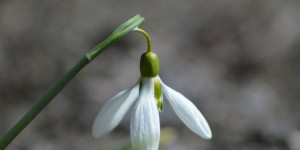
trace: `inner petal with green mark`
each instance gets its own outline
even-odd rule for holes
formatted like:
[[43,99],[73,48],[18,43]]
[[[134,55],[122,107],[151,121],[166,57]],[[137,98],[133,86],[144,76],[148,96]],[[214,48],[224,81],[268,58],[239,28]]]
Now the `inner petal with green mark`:
[[154,83],[154,92],[155,98],[157,101],[157,107],[159,111],[162,111],[163,109],[163,99],[162,99],[163,97],[162,92],[161,85],[159,80],[155,80]]

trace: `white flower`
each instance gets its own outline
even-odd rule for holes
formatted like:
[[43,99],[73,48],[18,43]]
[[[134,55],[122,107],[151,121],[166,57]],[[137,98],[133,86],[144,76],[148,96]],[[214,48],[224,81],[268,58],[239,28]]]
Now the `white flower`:
[[132,114],[130,128],[132,145],[135,150],[158,150],[159,145],[160,131],[159,113],[163,108],[163,94],[171,105],[177,115],[183,122],[186,126],[196,134],[206,139],[210,139],[212,135],[209,125],[201,113],[194,104],[181,94],[164,84],[158,76],[159,70],[159,58],[151,49],[151,43],[150,38],[144,30],[137,28],[136,31],[140,32],[146,36],[148,43],[148,50],[141,56],[140,65],[141,79],[132,87],[119,93],[113,97],[106,103],[98,114],[93,124],[92,133],[94,137],[98,138],[106,134],[115,128],[120,122],[128,110],[135,104]]
[[119,123],[131,106],[135,104],[131,118],[131,122],[130,129],[133,148],[136,150],[157,150],[159,145],[160,129],[159,115],[158,114],[162,107],[162,92],[177,115],[183,122],[186,126],[196,134],[206,139],[210,139],[212,135],[209,125],[201,113],[194,104],[181,94],[164,84],[158,76],[154,77],[143,77],[132,87],[127,90],[120,92],[109,100],[98,114],[93,125],[92,132],[93,136],[97,138],[102,136],[114,129]]

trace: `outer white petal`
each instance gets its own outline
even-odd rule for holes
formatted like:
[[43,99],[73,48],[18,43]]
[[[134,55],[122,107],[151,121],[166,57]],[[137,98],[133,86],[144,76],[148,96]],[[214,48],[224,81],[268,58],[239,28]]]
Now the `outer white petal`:
[[111,98],[103,107],[97,115],[94,122],[92,129],[92,132],[93,136],[97,138],[102,136],[106,134],[115,128],[120,122],[129,109],[131,107],[138,97],[139,91],[139,82],[138,82],[131,88],[118,93],[118,94]]
[[171,105],[171,106],[177,115],[184,123],[188,128],[198,135],[206,139],[208,139],[212,138],[212,135],[211,130],[206,120],[203,116],[201,112],[199,111],[195,105],[180,93],[174,90],[167,86],[161,81],[163,92],[164,95]]
[[159,116],[155,98],[154,97],[154,90],[153,79],[147,78],[143,80],[143,84],[138,101],[133,111],[133,113],[131,119],[131,127],[130,129],[131,133],[131,137],[133,148],[135,150],[158,150],[159,144],[160,133],[160,129]]

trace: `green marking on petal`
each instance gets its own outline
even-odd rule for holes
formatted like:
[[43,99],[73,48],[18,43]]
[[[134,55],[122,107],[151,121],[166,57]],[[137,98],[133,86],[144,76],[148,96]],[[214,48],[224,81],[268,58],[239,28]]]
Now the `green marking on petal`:
[[154,90],[155,96],[155,97],[157,100],[161,99],[162,93],[161,89],[161,85],[159,81],[157,80],[155,80],[154,83],[154,88],[155,92]]
[[155,98],[157,101],[157,107],[159,110],[160,111],[164,110],[163,109],[162,95],[162,91],[160,82],[159,80],[155,80],[154,83],[154,94]]
[[158,101],[157,106],[157,107],[161,113],[162,109],[163,111],[163,102],[162,101]]

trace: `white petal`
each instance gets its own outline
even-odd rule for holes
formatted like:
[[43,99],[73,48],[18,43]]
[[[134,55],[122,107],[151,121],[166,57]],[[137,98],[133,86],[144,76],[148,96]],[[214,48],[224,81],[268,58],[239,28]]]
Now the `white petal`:
[[131,88],[124,91],[120,92],[109,100],[103,107],[97,115],[94,122],[92,129],[92,132],[93,136],[97,138],[102,136],[106,134],[115,128],[120,122],[129,109],[137,99],[139,92],[139,81],[135,86]]
[[143,80],[143,84],[138,101],[133,111],[133,113],[131,119],[131,127],[130,129],[131,133],[132,145],[134,150],[158,150],[159,144],[160,133],[160,129],[159,116],[155,98],[154,97],[154,90],[153,79],[149,79],[151,80]]
[[212,134],[209,126],[206,120],[203,116],[201,112],[199,111],[195,105],[180,93],[174,90],[167,86],[162,82],[161,81],[162,85],[163,93],[164,94],[171,105],[171,106],[177,115],[184,123],[188,128],[198,135],[206,139],[208,139],[212,138]]

